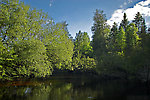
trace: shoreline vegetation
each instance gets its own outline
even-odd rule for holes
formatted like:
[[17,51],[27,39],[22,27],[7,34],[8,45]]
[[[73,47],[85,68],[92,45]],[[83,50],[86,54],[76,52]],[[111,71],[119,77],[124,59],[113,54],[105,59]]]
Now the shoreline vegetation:
[[114,21],[114,25],[112,27],[107,24],[106,16],[103,11],[99,10],[95,11],[93,19],[94,22],[91,28],[93,34],[91,42],[90,38],[87,32],[79,31],[76,35],[74,39],[68,31],[66,22],[55,23],[54,20],[41,10],[34,9],[29,6],[18,0],[1,0],[0,5],[0,81],[12,81],[17,79],[41,78],[45,79],[50,76],[60,73],[77,73],[77,75],[81,75],[82,73],[91,74],[94,76],[105,79],[113,79],[134,80],[138,80],[142,82],[147,82],[149,85],[150,75],[150,30],[149,26],[146,26],[146,22],[142,15],[138,11],[134,19],[131,23],[128,20],[128,15],[124,14],[122,21],[118,26]]

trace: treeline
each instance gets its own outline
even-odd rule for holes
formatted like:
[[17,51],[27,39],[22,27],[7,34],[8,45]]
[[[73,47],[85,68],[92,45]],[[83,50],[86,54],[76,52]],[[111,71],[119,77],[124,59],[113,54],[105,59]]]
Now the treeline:
[[18,0],[2,0],[0,3],[0,80],[8,80],[16,78],[20,78],[25,77],[25,78],[36,77],[45,77],[51,75],[53,71],[57,69],[61,70],[80,71],[93,71],[98,72],[100,76],[120,78],[127,79],[127,80],[136,79],[147,81],[149,80],[150,72],[150,35],[146,25],[145,20],[139,12],[136,15],[133,21],[129,22],[125,13],[124,14],[122,22],[118,26],[115,22],[111,28],[107,23],[106,17],[103,11],[97,10],[96,11],[93,18],[94,22],[92,28],[93,36],[91,42],[87,32],[83,32],[79,31],[76,35],[74,40],[68,32],[66,22],[56,23],[46,14],[40,10],[33,9]]
[[136,16],[132,22],[129,22],[126,13],[124,13],[123,19],[120,24],[121,25],[117,25],[114,21],[114,24],[111,29],[110,26],[105,22],[107,22],[106,17],[103,11],[96,10],[94,17],[94,23],[92,27],[93,37],[92,45],[93,47],[94,54],[98,63],[97,64],[97,70],[100,75],[105,76],[120,78],[121,78],[129,80],[136,79],[144,81],[148,81],[150,76],[150,35],[147,29],[145,22],[145,20],[139,12],[137,12]]
[[2,0],[0,3],[0,79],[9,80],[11,79],[25,77],[25,78],[32,77],[44,77],[52,74],[53,70],[56,69],[65,70],[63,69],[72,70],[87,70],[91,69],[95,67],[95,61],[92,57],[92,48],[90,45],[90,39],[87,33],[83,32],[78,33],[75,40],[73,40],[68,31],[66,22],[56,23],[46,14],[40,10],[33,9],[18,0]]

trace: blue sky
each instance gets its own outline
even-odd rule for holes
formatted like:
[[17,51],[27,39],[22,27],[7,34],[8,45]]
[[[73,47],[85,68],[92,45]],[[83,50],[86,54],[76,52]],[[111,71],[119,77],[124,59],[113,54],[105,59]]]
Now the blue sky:
[[132,7],[137,3],[146,0],[20,0],[23,1],[29,5],[33,8],[42,9],[45,13],[46,11],[51,18],[56,22],[61,22],[66,21],[68,24],[68,29],[70,34],[74,37],[76,33],[80,30],[83,31],[88,32],[90,36],[92,36],[91,27],[93,23],[93,16],[96,9],[98,9],[103,10],[107,17],[107,19],[109,19],[111,18],[113,13],[118,9],[126,9],[130,7]]

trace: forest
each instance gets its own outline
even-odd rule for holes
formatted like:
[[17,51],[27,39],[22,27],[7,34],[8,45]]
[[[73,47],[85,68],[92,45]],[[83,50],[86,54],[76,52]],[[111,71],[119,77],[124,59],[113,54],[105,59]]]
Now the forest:
[[41,10],[34,9],[29,6],[18,0],[2,0],[0,3],[0,80],[13,80],[19,78],[32,78],[36,77],[40,78],[47,77],[53,74],[54,70],[65,70],[73,72],[75,71],[88,72],[93,72],[97,73],[99,77],[109,77],[130,80],[138,80],[146,82],[150,79],[150,29],[146,26],[146,22],[142,15],[138,11],[132,23],[128,21],[128,15],[124,14],[122,22],[118,25],[115,21],[113,26],[108,26],[106,16],[102,10],[96,10],[93,17],[93,24],[91,28],[93,34],[91,42],[90,38],[87,32],[83,32],[79,30],[74,39],[67,29],[67,23],[65,22],[55,23],[54,20]]

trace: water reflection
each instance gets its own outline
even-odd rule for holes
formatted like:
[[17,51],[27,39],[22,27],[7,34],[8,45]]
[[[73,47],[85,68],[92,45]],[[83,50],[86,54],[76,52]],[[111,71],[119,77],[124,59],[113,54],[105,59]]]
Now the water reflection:
[[[6,85],[0,86],[0,100],[150,100],[150,96],[147,88],[145,87],[138,87],[133,85],[129,85],[129,84],[116,81],[108,82],[97,82],[96,80],[94,81],[87,81],[80,79],[56,79],[45,81],[35,81],[21,82],[23,83],[18,85],[19,81],[18,83],[17,81],[15,86],[14,83],[11,83]],[[28,83],[29,84],[24,84],[24,83]]]

